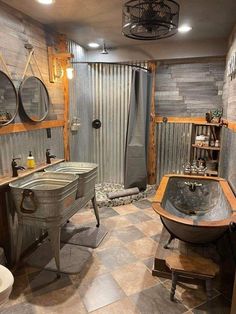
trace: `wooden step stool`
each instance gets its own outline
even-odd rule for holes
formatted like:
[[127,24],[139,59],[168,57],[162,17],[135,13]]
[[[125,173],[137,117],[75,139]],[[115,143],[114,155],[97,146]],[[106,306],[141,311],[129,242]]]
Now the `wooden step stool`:
[[205,281],[206,287],[207,297],[210,299],[212,296],[212,280],[216,275],[219,271],[219,266],[212,261],[212,260],[196,256],[187,256],[174,254],[166,257],[166,264],[172,273],[172,284],[170,296],[171,301],[174,301],[174,297],[177,283],[181,277],[196,279],[200,279]]

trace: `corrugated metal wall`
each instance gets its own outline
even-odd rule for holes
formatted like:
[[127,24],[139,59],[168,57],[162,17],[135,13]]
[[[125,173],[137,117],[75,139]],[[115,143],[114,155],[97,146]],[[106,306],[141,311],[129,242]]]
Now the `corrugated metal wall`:
[[191,136],[192,124],[174,123],[158,123],[156,132],[157,136],[157,184],[159,184],[163,175],[170,173],[179,173],[183,171],[183,165],[185,162],[190,160],[191,140]]
[[99,163],[99,182],[106,182],[123,183],[124,165],[124,156],[126,137],[128,113],[130,96],[130,88],[132,71],[131,67],[123,65],[109,65],[95,64],[89,66],[90,70],[90,76],[92,92],[93,119],[100,119],[102,123],[102,127],[97,130],[93,129],[93,141],[92,154],[94,162]]
[[[92,113],[91,92],[89,76],[89,70],[87,64],[73,64],[74,72],[74,78],[70,82],[69,86],[70,108],[70,122],[75,117],[80,118],[80,129],[76,132],[70,132],[70,157],[72,161],[83,161],[92,162],[93,160],[91,153],[92,131]],[[77,44],[72,41],[68,43],[69,45],[70,52],[74,54],[74,61],[84,62],[86,59],[86,51],[81,47]]]
[[29,151],[31,151],[35,158],[36,163],[40,163],[45,162],[45,157],[46,149],[50,148],[52,153],[56,155],[58,159],[59,158],[63,158],[64,154],[63,143],[63,128],[51,128],[51,137],[49,140],[47,137],[46,129],[30,131],[19,133],[9,134],[0,136],[0,175],[11,175],[11,162],[13,157],[19,157],[22,159],[17,163],[25,167],[27,158]]
[[236,169],[235,165],[236,147],[236,132],[226,128],[222,129],[221,143],[220,168],[220,176],[226,178],[231,186],[235,194],[236,194]]

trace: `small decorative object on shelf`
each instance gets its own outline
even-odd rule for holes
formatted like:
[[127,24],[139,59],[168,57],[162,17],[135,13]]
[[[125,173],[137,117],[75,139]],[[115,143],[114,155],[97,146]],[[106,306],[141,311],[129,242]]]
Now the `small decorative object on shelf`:
[[201,147],[202,146],[207,146],[205,147],[209,146],[209,136],[207,135],[197,135],[195,139],[195,145],[197,145]]
[[215,123],[217,124],[221,122],[221,120],[223,113],[223,109],[215,109],[215,110],[207,112],[206,115],[206,119],[207,123]]
[[208,121],[204,123],[193,123],[192,128],[191,148],[190,157],[190,162],[194,163],[195,160],[204,159],[206,163],[202,164],[198,163],[198,175],[218,176],[218,171],[221,148],[220,146],[221,142],[221,131],[225,121],[221,118],[222,114],[222,110],[217,109],[213,111],[206,114],[206,118]]
[[220,147],[220,142],[221,141],[217,140],[215,142],[215,147]]

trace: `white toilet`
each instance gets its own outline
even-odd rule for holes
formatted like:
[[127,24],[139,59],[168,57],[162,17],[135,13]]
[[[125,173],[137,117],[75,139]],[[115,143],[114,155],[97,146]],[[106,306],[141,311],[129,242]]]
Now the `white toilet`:
[[5,267],[1,265],[0,266],[0,307],[6,302],[7,302],[11,293],[14,281],[14,278],[11,272]]

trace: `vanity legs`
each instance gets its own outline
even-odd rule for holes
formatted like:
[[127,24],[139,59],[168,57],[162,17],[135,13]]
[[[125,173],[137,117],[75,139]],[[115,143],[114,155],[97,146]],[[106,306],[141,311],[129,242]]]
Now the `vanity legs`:
[[98,208],[96,200],[96,196],[94,193],[94,197],[91,199],[95,215],[97,222],[96,228],[97,227],[101,226],[100,225],[100,220],[99,215]]
[[16,265],[17,265],[20,259],[21,252],[22,248],[23,234],[23,226],[19,221],[17,235],[17,240],[16,255]]
[[56,264],[58,272],[58,277],[60,277],[60,238],[61,228],[57,226],[58,227],[54,227],[48,228],[48,232],[51,246],[55,259]]

